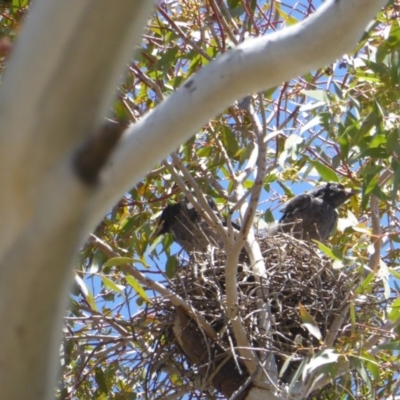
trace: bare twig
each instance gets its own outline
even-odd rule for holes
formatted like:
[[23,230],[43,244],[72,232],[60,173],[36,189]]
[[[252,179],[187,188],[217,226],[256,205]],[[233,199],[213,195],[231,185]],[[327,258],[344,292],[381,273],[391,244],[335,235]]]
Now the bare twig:
[[[127,272],[135,278],[141,283],[147,287],[161,294],[177,307],[182,307],[192,319],[198,322],[199,325],[210,338],[216,339],[217,335],[214,329],[209,324],[202,315],[198,314],[190,305],[179,296],[158,282],[152,280],[147,277],[136,269],[134,266],[126,264],[120,267],[126,272]],[[116,252],[106,243],[99,238],[92,234],[91,233],[90,237],[94,245],[103,251],[107,255],[110,257],[119,257],[120,255]]]

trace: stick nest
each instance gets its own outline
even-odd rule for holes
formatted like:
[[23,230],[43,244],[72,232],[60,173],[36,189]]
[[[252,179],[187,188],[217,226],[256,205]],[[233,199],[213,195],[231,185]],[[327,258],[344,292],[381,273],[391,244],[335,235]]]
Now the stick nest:
[[[250,342],[260,360],[265,360],[267,356],[273,354],[278,370],[268,372],[277,374],[281,371],[280,382],[290,382],[302,359],[321,350],[321,342],[306,327],[300,313],[301,305],[317,324],[323,342],[333,334],[332,343],[337,340],[332,328],[333,321],[340,321],[337,330],[349,319],[343,312],[354,284],[356,273],[351,269],[333,269],[331,260],[320,252],[316,245],[298,240],[284,234],[259,240],[267,271],[265,276],[254,276],[247,254],[243,249],[239,261],[237,279],[238,311]],[[200,398],[204,399],[208,388],[211,392],[215,389],[227,398],[239,389],[244,391],[237,398],[245,398],[248,375],[237,349],[227,308],[225,284],[225,252],[216,249],[207,254],[193,254],[189,260],[182,263],[169,287],[202,315],[218,334],[218,341],[211,340],[187,314],[183,309],[175,307],[165,300],[156,305],[158,318],[163,317],[163,337],[167,338],[168,357],[174,358],[174,365],[180,365],[180,372],[195,371],[201,378]],[[265,317],[269,325],[266,330],[260,328],[265,309],[271,313]],[[371,326],[371,313],[365,312],[358,315],[361,319],[364,314]]]

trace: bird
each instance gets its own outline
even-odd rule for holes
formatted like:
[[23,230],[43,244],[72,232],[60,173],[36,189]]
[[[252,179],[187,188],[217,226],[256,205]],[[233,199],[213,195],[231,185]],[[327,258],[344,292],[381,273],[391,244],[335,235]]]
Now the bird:
[[274,235],[280,232],[288,233],[298,239],[305,240],[310,240],[314,239],[324,243],[329,237],[336,224],[338,217],[335,209],[345,203],[352,196],[358,192],[346,190],[344,186],[338,183],[329,182],[318,186],[307,193],[301,194],[288,201],[281,210],[283,214],[278,223],[269,228],[269,235]]
[[[168,233],[172,234],[174,239],[187,253],[198,252],[207,252],[210,245],[219,248],[223,248],[224,244],[222,239],[219,234],[212,229],[203,218],[186,197],[177,203],[169,204],[162,212],[156,229],[152,236],[155,237]],[[207,196],[207,202],[220,220],[226,227],[226,221],[220,214],[213,199]],[[240,230],[237,224],[231,223],[235,229]]]

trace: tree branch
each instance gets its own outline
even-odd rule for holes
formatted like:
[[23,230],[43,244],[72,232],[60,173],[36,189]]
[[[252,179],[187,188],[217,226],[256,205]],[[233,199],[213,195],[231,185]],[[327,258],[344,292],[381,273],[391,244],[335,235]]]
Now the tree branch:
[[[185,310],[188,315],[199,324],[199,325],[210,338],[214,340],[217,338],[217,334],[201,314],[197,313],[184,299],[158,282],[152,280],[131,265],[127,264],[120,267],[131,275],[141,283],[151,289],[159,293],[169,300],[172,304]],[[120,257],[120,255],[116,252],[106,243],[99,238],[92,234],[91,233],[91,238],[94,244],[106,254],[110,257]]]
[[[109,181],[91,206],[92,214],[89,229],[94,226],[123,193],[131,188],[152,168],[198,130],[209,120],[234,102],[250,93],[265,90],[293,77],[302,74],[331,62],[354,47],[366,26],[386,0],[351,0],[343,1],[329,0],[310,17],[298,24],[267,36],[248,40],[213,61],[188,80],[185,84],[129,129],[117,150],[113,161],[109,167]],[[143,157],[131,157],[139,149]]]

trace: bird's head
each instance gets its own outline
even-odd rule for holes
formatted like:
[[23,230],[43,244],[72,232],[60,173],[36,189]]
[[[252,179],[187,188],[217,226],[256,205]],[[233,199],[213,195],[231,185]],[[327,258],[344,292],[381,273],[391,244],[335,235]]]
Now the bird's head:
[[174,224],[186,205],[182,200],[181,202],[173,204],[169,204],[162,212],[156,229],[151,236],[151,238],[155,238],[162,235],[167,233],[171,233],[171,229]]
[[[184,232],[192,232],[195,226],[203,220],[202,214],[198,212],[190,201],[186,197],[177,203],[168,205],[162,212],[158,222],[158,226],[149,239],[151,241],[157,237],[167,233],[171,233],[176,237],[177,231],[180,227],[185,226]],[[221,215],[214,201],[211,197],[205,196],[208,204],[219,220],[221,220],[222,224],[226,226],[225,220]],[[233,222],[232,225],[236,230],[240,230],[240,227]]]
[[358,192],[353,190],[348,190],[342,185],[338,183],[330,182],[323,185],[317,187],[310,192],[315,198],[320,198],[329,203],[332,207],[336,208],[345,203],[349,198]]

